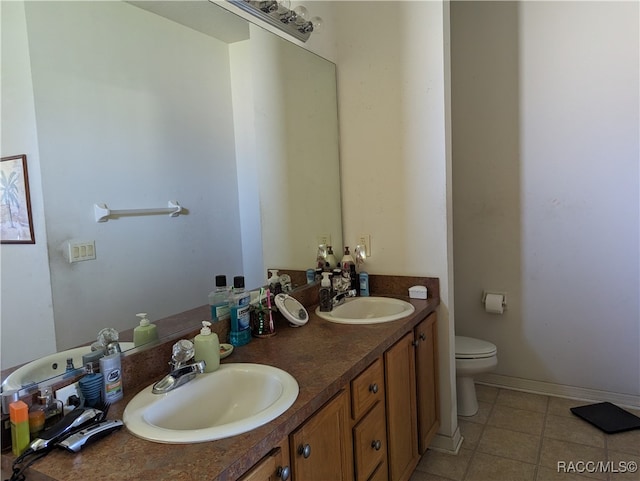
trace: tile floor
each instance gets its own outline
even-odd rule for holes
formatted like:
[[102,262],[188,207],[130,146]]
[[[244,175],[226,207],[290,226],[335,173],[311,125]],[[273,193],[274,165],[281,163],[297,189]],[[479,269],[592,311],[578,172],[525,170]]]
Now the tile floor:
[[[608,435],[573,415],[568,408],[590,403],[556,397],[534,394],[476,384],[479,407],[478,413],[472,417],[459,417],[459,426],[464,440],[458,456],[429,450],[423,456],[409,481],[587,481],[591,480],[612,481],[640,481],[640,472],[623,472],[624,466],[640,465],[640,430]],[[599,461],[619,472],[595,468],[594,463]],[[557,463],[564,463],[565,468],[559,467]],[[639,416],[640,411],[630,411]]]

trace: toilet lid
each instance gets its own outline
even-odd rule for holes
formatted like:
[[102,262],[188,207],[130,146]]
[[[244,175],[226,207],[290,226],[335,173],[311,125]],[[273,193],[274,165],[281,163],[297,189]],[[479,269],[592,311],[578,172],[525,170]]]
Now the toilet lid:
[[497,350],[496,346],[490,342],[473,338],[462,336],[455,336],[455,342],[456,358],[461,359],[471,359],[491,357],[496,354]]

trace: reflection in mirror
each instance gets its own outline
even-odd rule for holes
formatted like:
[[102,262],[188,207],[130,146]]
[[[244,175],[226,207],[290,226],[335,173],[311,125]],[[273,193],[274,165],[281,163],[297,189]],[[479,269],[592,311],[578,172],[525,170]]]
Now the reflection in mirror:
[[[139,323],[134,314],[147,311],[152,321],[205,304],[216,274],[244,275],[249,289],[265,284],[267,267],[302,270],[314,266],[318,236],[330,235],[341,251],[341,230],[335,65],[245,21],[205,0],[190,2],[136,2],[146,9],[124,2],[24,2],[24,16],[32,92],[40,165],[57,350],[92,342],[102,327],[130,330]],[[96,224],[92,205],[105,202],[112,210],[163,207],[169,199],[178,201],[186,214],[175,218],[162,215],[125,217]],[[13,358],[6,357],[4,342],[20,342],[20,319],[2,318],[3,368],[30,360],[25,344]],[[69,263],[62,254],[72,240],[95,240],[96,260]],[[239,30],[214,36],[212,19],[220,17],[225,28],[235,23]],[[3,71],[26,59],[16,55],[1,59]],[[3,122],[12,114],[3,110]]]

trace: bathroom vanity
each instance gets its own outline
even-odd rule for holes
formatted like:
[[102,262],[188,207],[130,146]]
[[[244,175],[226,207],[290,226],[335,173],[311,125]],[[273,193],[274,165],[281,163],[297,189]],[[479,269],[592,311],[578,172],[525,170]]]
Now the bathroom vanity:
[[[362,326],[331,323],[318,317],[309,308],[310,320],[306,326],[291,329],[285,321],[277,323],[277,335],[267,339],[253,339],[248,345],[236,348],[231,356],[221,362],[243,362],[269,364],[286,370],[296,378],[300,391],[295,403],[281,416],[253,431],[217,441],[182,445],[154,443],[137,438],[124,429],[74,455],[57,449],[27,470],[27,480],[115,479],[120,480],[232,480],[255,481],[285,479],[304,481],[325,480],[408,480],[439,426],[437,340],[437,320],[435,311],[439,303],[437,279],[423,278],[400,278],[412,285],[418,279],[429,286],[430,299],[424,300],[410,299],[416,311],[408,317],[392,322]],[[125,399],[111,408],[109,418],[120,418],[128,401],[140,390],[158,379],[158,375],[143,379],[134,386],[125,386]],[[381,277],[371,279],[372,289],[377,295],[390,294],[406,299],[406,284],[395,282],[388,283]],[[124,358],[139,371],[144,370],[151,360],[148,353],[137,361],[134,354]],[[3,477],[8,474],[12,457],[2,455]],[[193,410],[207,410],[207,405],[198,405]],[[166,365],[167,359],[161,357],[154,361]],[[206,318],[207,306],[203,306],[201,315]]]

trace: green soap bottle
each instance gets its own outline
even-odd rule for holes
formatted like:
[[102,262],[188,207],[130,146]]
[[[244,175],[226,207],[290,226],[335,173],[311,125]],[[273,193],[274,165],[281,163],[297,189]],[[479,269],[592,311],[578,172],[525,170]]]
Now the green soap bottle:
[[139,313],[135,315],[141,318],[139,326],[135,327],[133,331],[133,336],[134,348],[139,346],[153,341],[158,340],[157,326],[149,321],[147,317],[147,313]]
[[219,368],[220,362],[220,348],[218,335],[210,330],[211,323],[207,321],[202,321],[203,326],[199,334],[195,337],[194,342],[195,353],[194,358],[195,361],[205,361],[205,373],[215,372]]

